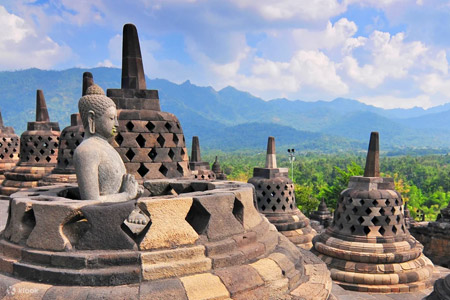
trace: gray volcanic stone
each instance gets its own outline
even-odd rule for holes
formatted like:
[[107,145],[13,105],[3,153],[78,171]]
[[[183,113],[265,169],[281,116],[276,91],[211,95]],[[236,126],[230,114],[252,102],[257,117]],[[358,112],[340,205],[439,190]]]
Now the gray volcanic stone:
[[377,132],[372,132],[370,138],[369,147],[366,162],[364,177],[379,177],[380,175],[379,164],[379,133]]
[[127,89],[146,90],[145,74],[144,73],[141,53],[140,48],[138,35],[136,27],[132,24],[125,24],[123,30],[123,38],[122,69],[122,88]]
[[70,242],[64,234],[62,229],[64,225],[79,214],[79,207],[81,206],[79,202],[69,205],[66,203],[50,203],[46,201],[42,201],[42,203],[35,203],[33,206],[34,215],[36,220],[36,225],[27,240],[27,244],[29,247],[41,249],[61,251],[64,250],[69,250],[73,247]]
[[176,299],[183,300],[187,300],[186,292],[180,280],[178,279],[164,279],[166,280],[149,281],[143,282],[140,287],[141,295],[140,299],[145,300],[151,300],[155,299],[162,300],[172,300]]
[[236,204],[234,194],[228,194],[224,193],[219,195],[210,195],[198,197],[194,197],[195,200],[198,200],[201,205],[207,210],[210,215],[209,225],[206,231],[206,234],[210,240],[220,239],[237,234],[241,233],[245,230],[237,217],[238,211],[232,208],[240,204],[242,211],[243,207],[239,200],[239,204]]
[[[134,209],[135,207],[135,201],[126,201],[128,202],[114,203],[108,203],[86,206],[80,209],[91,226],[85,234],[80,240],[77,249],[133,249],[137,250],[137,246],[133,239],[124,232],[121,227],[123,223]],[[104,225],[108,223],[108,227]]]

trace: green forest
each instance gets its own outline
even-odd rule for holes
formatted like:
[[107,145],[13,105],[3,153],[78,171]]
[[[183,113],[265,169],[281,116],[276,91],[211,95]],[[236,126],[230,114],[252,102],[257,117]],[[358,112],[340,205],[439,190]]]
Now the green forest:
[[[450,200],[450,154],[437,155],[380,157],[380,169],[383,177],[393,177],[398,191],[402,194],[403,200],[407,202],[412,217],[418,221],[422,220],[435,221],[440,211],[448,205]],[[346,188],[350,177],[362,175],[365,162],[365,155],[350,155],[336,154],[332,155],[304,153],[297,155],[293,165],[293,179],[296,186],[296,198],[299,209],[306,214],[316,209],[323,197],[327,205],[332,212],[335,208],[340,192]],[[252,175],[254,167],[264,167],[265,159],[265,152],[256,153],[252,151],[232,152],[234,153],[216,152],[204,153],[203,160],[213,162],[216,154],[219,158],[222,169],[227,175],[228,179],[246,182]],[[286,153],[277,155],[278,167],[289,167],[289,177],[292,173],[291,164]]]

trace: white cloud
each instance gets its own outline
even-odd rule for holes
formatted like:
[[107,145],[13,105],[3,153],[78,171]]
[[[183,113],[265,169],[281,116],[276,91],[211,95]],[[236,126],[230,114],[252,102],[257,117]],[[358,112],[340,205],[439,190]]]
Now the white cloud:
[[112,67],[119,68],[119,66],[113,64],[110,60],[106,59],[104,61],[100,62],[95,66],[100,67]]
[[424,62],[427,66],[429,66],[433,69],[440,72],[442,74],[447,75],[448,73],[448,63],[445,50],[441,50],[430,53],[425,59]]
[[43,68],[49,68],[69,58],[72,54],[71,49],[66,46],[62,46],[53,41],[51,38],[36,31],[32,25],[28,23],[23,19],[15,15],[10,13],[2,6],[0,6],[0,54],[0,69],[19,69],[32,67]]
[[[223,68],[229,68],[228,72],[221,72],[221,82],[225,85],[231,85],[244,90],[249,91],[259,96],[265,92],[292,93],[298,92],[305,88],[313,88],[334,97],[343,95],[347,93],[349,88],[336,73],[336,65],[323,52],[308,50],[310,51],[300,50],[288,61],[284,62],[280,61],[274,61],[257,57],[250,58],[250,70],[241,70],[232,64],[224,65]],[[242,56],[240,61],[236,65],[242,65]],[[214,70],[219,70],[216,65]]]
[[292,29],[292,35],[296,44],[299,48],[312,50],[325,49],[329,50],[338,47],[343,49],[343,51],[347,52],[357,47],[361,46],[364,42],[364,38],[352,38],[358,30],[357,25],[344,17],[333,24],[329,20],[327,23],[325,29],[321,31],[305,29]]
[[438,94],[443,95],[447,97],[450,97],[450,78],[446,78],[436,73],[432,73],[416,79],[420,86],[420,89],[426,93],[432,95]]
[[268,20],[275,20],[298,19],[306,21],[327,20],[331,17],[338,15],[346,10],[346,4],[336,0],[280,0],[276,1],[268,0],[262,0],[258,1],[250,0],[232,0],[238,7],[256,12],[264,18]]
[[122,55],[122,34],[117,34],[111,38],[108,43],[108,47],[109,57],[112,61],[119,63],[121,63]]
[[360,67],[358,62],[354,57],[350,56],[345,57],[343,61],[343,67],[349,76],[354,80],[371,88],[377,87],[387,78],[393,78],[398,79],[406,77],[410,69],[416,64],[419,59],[423,58],[427,51],[427,49],[424,44],[418,41],[408,42],[404,42],[404,33],[398,33],[392,36],[387,32],[374,31],[365,43],[365,50],[369,52],[371,59],[370,63],[367,63]]
[[[386,8],[394,5],[404,3],[409,1],[407,0],[347,0],[348,5],[349,4],[359,4],[363,6],[375,7],[376,8]],[[417,0],[417,2],[421,2],[421,0]]]
[[69,22],[78,26],[82,26],[85,24],[92,22],[100,22],[104,19],[102,11],[106,10],[102,0],[79,0],[75,1],[71,0],[61,0],[58,2],[54,2],[62,12],[62,20]]
[[387,94],[389,95],[382,95],[371,97],[361,97],[357,99],[364,103],[375,106],[380,107],[387,109],[396,108],[406,108],[419,107],[428,108],[432,106],[432,102],[430,96],[422,94],[415,97],[400,97],[394,96]]

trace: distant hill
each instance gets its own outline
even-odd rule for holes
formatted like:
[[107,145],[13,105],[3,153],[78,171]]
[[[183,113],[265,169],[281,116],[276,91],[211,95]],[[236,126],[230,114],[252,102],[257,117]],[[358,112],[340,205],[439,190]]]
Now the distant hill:
[[[380,131],[381,147],[386,150],[396,150],[407,147],[412,148],[450,148],[450,103],[425,110],[421,108],[387,110],[364,104],[355,100],[339,98],[329,102],[324,101],[308,102],[297,100],[277,99],[265,101],[248,93],[229,87],[217,91],[210,87],[199,87],[187,81],[179,85],[163,79],[147,79],[147,88],[159,90],[162,110],[173,113],[180,119],[188,144],[193,134],[200,136],[201,148],[231,150],[250,148],[264,149],[268,134],[276,136],[278,148],[294,147],[298,150],[331,152],[342,151],[357,151],[366,150],[370,131]],[[61,71],[48,71],[33,69],[10,72],[0,72],[0,107],[6,124],[14,127],[19,134],[26,129],[26,122],[35,119],[35,99],[36,89],[42,89],[46,98],[51,119],[60,122],[61,129],[68,125],[70,114],[77,112],[77,102],[81,95],[81,78],[84,71],[93,72],[95,82],[105,89],[120,87],[121,69],[109,68],[80,69],[74,68]]]

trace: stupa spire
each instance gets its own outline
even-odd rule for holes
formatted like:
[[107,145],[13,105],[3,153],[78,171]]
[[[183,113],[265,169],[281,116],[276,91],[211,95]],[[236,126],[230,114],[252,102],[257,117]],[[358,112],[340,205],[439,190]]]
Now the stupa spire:
[[379,177],[380,175],[379,158],[379,133],[377,132],[371,132],[370,141],[366,160],[366,164],[364,173],[364,177]]
[[141,53],[140,49],[140,45],[138,35],[135,25],[131,24],[125,24],[123,28],[123,39],[122,62],[122,78],[121,85],[122,89],[135,89],[142,90],[146,89],[146,85]]
[[326,205],[324,197],[322,197],[321,201],[318,208],[319,211],[328,211],[327,205]]
[[266,159],[266,163],[265,168],[277,168],[276,154],[275,145],[275,138],[272,136],[271,135],[268,139],[267,150]]
[[36,99],[36,122],[42,121],[44,122],[48,122],[50,121],[48,112],[44,95],[42,90],[37,90]]
[[82,96],[85,96],[88,88],[89,87],[94,84],[93,76],[91,72],[84,72],[83,74],[82,91]]
[[0,128],[3,128],[4,126],[2,115],[0,110]]
[[190,161],[193,162],[201,162],[201,156],[200,149],[199,140],[198,136],[193,136],[192,141],[192,145]]

